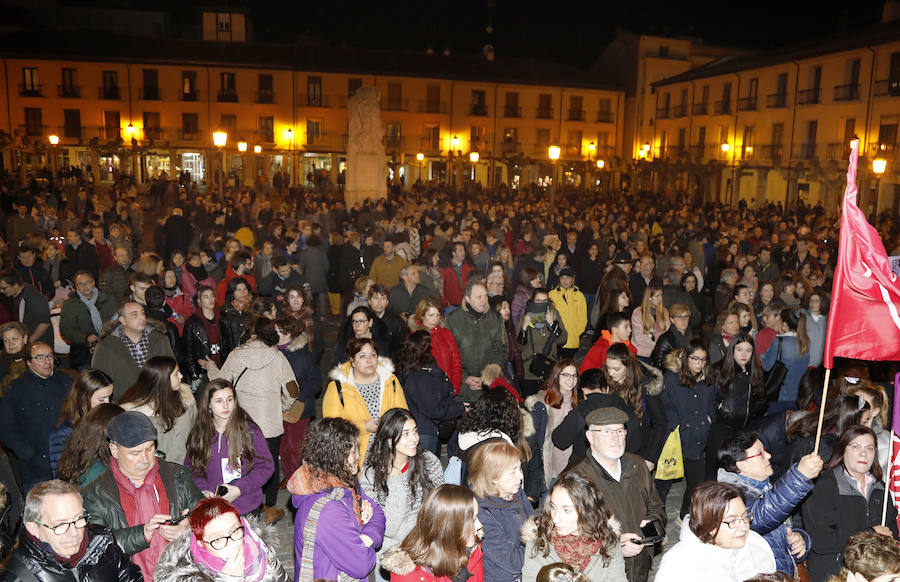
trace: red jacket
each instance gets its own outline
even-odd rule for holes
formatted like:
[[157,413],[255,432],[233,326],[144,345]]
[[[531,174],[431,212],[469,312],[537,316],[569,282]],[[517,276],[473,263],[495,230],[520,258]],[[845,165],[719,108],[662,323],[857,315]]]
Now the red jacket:
[[[581,374],[590,369],[602,368],[606,358],[606,354],[611,344],[611,337],[608,330],[603,330],[601,336],[590,349],[582,362],[579,372]],[[632,345],[630,341],[624,342],[635,356],[638,350]]]
[[[435,576],[429,569],[420,566],[416,566],[414,570],[406,574],[398,574],[391,571],[391,582],[451,582],[451,578]],[[484,582],[483,561],[483,555],[480,545],[473,552],[470,556],[466,568],[470,575],[465,582]]]
[[461,376],[462,372],[461,365],[461,360],[457,345],[452,333],[449,329],[441,325],[437,325],[431,330],[432,348],[432,354],[437,364],[448,376],[454,388],[455,395],[459,395],[460,390]]
[[[217,285],[216,292],[216,306],[220,307],[225,304],[226,296],[226,291],[228,283],[231,279],[238,277],[230,264],[229,266],[224,279]],[[257,293],[257,288],[255,278],[253,275],[249,274],[241,275],[249,284],[253,293]]]
[[475,269],[472,266],[464,263],[461,268],[462,280],[461,282],[452,266],[444,267],[440,269],[443,278],[444,286],[443,293],[441,299],[443,306],[461,306],[464,295],[464,290],[468,280],[469,274]]

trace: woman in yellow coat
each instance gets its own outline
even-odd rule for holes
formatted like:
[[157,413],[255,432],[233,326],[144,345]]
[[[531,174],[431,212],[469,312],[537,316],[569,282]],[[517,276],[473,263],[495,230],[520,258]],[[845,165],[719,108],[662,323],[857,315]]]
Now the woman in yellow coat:
[[379,358],[374,341],[370,338],[353,338],[347,344],[348,361],[333,369],[329,375],[332,380],[328,385],[323,400],[323,416],[343,418],[353,423],[360,430],[360,467],[365,457],[370,439],[377,430],[380,417],[391,408],[408,409],[404,393],[399,381],[393,373],[393,364],[388,358]]

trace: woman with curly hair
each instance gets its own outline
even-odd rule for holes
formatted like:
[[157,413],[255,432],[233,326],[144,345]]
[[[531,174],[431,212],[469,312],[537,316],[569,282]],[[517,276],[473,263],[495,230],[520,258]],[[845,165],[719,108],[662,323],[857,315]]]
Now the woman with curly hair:
[[461,417],[465,411],[463,403],[454,400],[455,392],[451,381],[433,356],[433,347],[434,335],[423,329],[419,329],[408,336],[396,364],[398,376],[404,389],[407,403],[418,427],[419,441],[425,450],[438,455],[440,448],[440,423]]
[[263,501],[262,487],[272,475],[274,468],[272,457],[261,430],[240,406],[232,383],[222,378],[208,382],[198,400],[200,411],[188,437],[184,464],[190,471],[195,484],[205,497],[213,496],[219,486],[225,486],[226,492],[221,497],[234,506],[241,515],[258,515]]
[[111,455],[107,430],[109,422],[124,411],[121,407],[110,403],[102,403],[91,409],[75,427],[69,439],[64,446],[56,472],[56,477],[79,485],[83,487],[107,469]]
[[380,505],[361,490],[357,479],[360,453],[359,431],[353,423],[341,418],[324,418],[312,423],[303,450],[303,463],[286,484],[296,511],[294,526],[294,580],[328,580],[365,579],[376,565],[376,548],[382,545],[385,528],[385,515]]
[[460,353],[453,335],[447,327],[439,299],[431,296],[427,296],[420,300],[408,321],[409,331],[426,330],[431,334],[431,353],[437,365],[448,377],[454,389],[454,395],[459,394],[462,373]]
[[543,511],[531,517],[524,526],[522,536],[526,543],[521,582],[535,582],[542,567],[552,563],[563,562],[573,567],[590,582],[626,582],[624,559],[619,543],[618,524],[611,515],[597,486],[589,479],[576,473],[565,473],[555,482]]
[[[417,514],[428,491],[443,483],[443,471],[439,459],[420,445],[415,419],[407,410],[395,408],[386,412],[381,421],[367,453],[360,479],[360,486],[364,492],[379,503],[384,511],[386,520],[384,538],[379,555],[399,544],[414,527]],[[383,580],[387,578],[377,569],[376,577]]]

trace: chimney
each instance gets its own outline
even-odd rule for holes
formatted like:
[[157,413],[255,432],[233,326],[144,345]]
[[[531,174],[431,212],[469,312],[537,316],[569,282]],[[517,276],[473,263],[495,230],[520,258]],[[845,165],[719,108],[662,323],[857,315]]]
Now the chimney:
[[881,23],[886,23],[895,22],[900,20],[900,0],[884,0]]

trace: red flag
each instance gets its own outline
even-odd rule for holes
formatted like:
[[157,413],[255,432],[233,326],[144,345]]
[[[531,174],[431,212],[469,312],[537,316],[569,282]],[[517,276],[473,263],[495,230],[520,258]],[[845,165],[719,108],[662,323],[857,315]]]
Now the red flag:
[[876,231],[868,222],[857,204],[857,188],[856,184],[859,140],[853,140],[851,146],[846,188],[843,201],[838,254],[826,335],[824,362],[825,368],[832,369],[834,356],[868,360],[900,360],[900,283],[896,274],[891,270],[884,246]]

